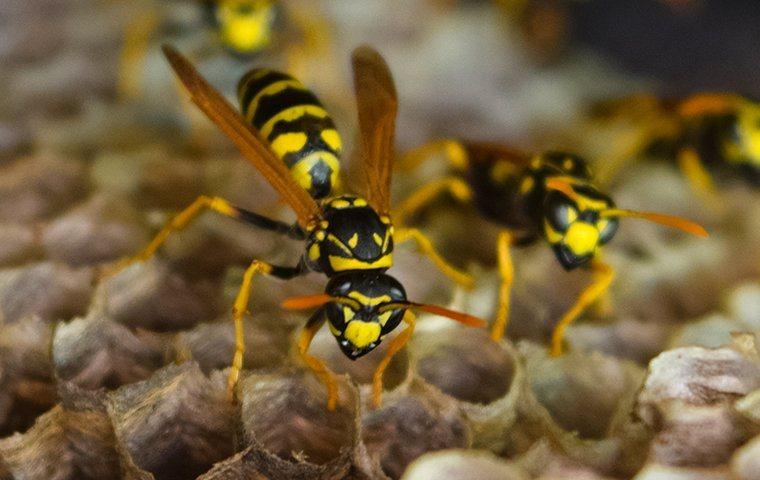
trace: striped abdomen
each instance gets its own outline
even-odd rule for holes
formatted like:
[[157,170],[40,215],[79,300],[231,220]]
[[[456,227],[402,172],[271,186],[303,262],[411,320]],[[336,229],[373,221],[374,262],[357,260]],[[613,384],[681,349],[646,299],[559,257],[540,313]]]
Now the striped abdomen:
[[238,94],[242,112],[248,122],[255,126],[270,143],[274,151],[287,165],[296,181],[318,199],[329,196],[338,180],[341,140],[332,120],[317,98],[297,80],[287,74],[263,69],[254,69],[245,74],[239,83]]

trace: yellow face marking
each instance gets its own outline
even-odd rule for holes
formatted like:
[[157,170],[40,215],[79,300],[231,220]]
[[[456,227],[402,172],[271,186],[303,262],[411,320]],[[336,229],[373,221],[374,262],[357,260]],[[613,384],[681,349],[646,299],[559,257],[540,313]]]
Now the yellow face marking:
[[347,324],[344,333],[344,337],[354,346],[358,348],[363,348],[378,340],[380,336],[381,326],[378,322],[366,322],[358,320],[353,320]]
[[391,302],[391,298],[387,295],[382,295],[379,297],[368,297],[359,292],[355,291],[350,291],[347,296],[356,300],[363,305],[368,306],[374,306],[383,303]]
[[308,138],[306,134],[301,132],[294,132],[290,133],[286,133],[278,136],[270,145],[279,158],[282,158],[289,153],[299,152],[306,145]]
[[324,142],[332,149],[337,152],[340,152],[342,148],[342,143],[339,133],[334,129],[328,129],[321,132],[321,137]]
[[578,216],[578,212],[575,208],[569,207],[568,206],[565,210],[566,219],[565,220],[567,225],[571,225],[577,220]]
[[350,239],[348,240],[348,244],[352,249],[356,247],[358,243],[359,237],[358,238],[358,233],[354,233]]
[[556,231],[547,220],[544,220],[544,228],[547,239],[551,244],[556,244],[562,241],[562,234]]
[[375,233],[373,233],[373,239],[374,241],[377,245],[382,247],[384,240],[379,234]]
[[388,254],[373,262],[366,262],[353,258],[347,258],[331,255],[327,257],[333,270],[338,271],[363,270],[389,268],[392,266],[392,254]]
[[[276,94],[288,88],[291,88],[301,90],[306,90],[302,83],[295,79],[288,79],[274,82],[257,93],[255,97],[251,100],[249,104],[244,106],[246,110],[246,121],[251,122],[262,98]],[[239,94],[241,94],[246,90],[243,88]]]
[[566,244],[572,253],[580,256],[593,253],[599,241],[599,231],[593,226],[584,222],[577,222],[570,226],[563,240],[564,244]]
[[328,322],[328,326],[330,331],[334,336],[339,337],[342,333],[342,332],[333,326],[332,323]]
[[354,318],[355,314],[355,313],[352,309],[347,306],[343,306],[343,309],[342,309],[345,322],[349,322],[350,321]]
[[391,316],[393,312],[392,311],[388,311],[379,315],[378,318],[380,325],[384,327]]
[[328,112],[322,107],[314,105],[301,105],[288,108],[276,114],[265,123],[261,129],[261,132],[264,137],[269,137],[275,124],[280,121],[292,122],[305,115],[309,114],[319,118],[323,118],[328,117]]

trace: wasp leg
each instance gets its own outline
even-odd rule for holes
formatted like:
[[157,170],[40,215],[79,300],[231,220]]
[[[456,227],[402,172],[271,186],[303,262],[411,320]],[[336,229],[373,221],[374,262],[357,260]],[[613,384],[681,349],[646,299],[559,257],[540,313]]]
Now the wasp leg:
[[201,196],[185,209],[170,220],[144,249],[133,257],[127,258],[119,262],[113,267],[109,269],[111,274],[115,273],[132,264],[151,258],[172,232],[182,230],[199,215],[208,209],[229,217],[238,219],[258,227],[284,234],[297,233],[292,227],[286,224],[269,219],[236,207],[224,199],[216,197]]
[[134,18],[125,28],[123,44],[119,60],[119,71],[117,89],[118,98],[122,101],[133,99],[139,95],[140,72],[152,35],[158,27],[159,21],[157,12],[151,9],[143,11]]
[[301,333],[298,343],[298,348],[299,354],[308,367],[319,377],[326,387],[327,391],[327,409],[331,411],[335,410],[339,398],[337,384],[334,378],[334,373],[328,369],[326,365],[319,359],[309,354],[308,350],[315,335],[325,322],[325,316],[323,310],[320,309],[310,318]]
[[408,151],[397,160],[395,167],[399,170],[405,172],[411,171],[417,168],[428,159],[440,155],[444,155],[447,161],[455,168],[466,165],[467,159],[467,154],[463,146],[459,142],[449,139],[444,139],[440,140],[432,141]]
[[715,187],[709,172],[706,171],[697,152],[691,148],[685,148],[678,152],[677,160],[679,167],[686,177],[691,187],[707,205],[717,205],[717,195]]
[[429,258],[441,272],[457,284],[469,289],[473,288],[474,279],[469,275],[459,270],[450,264],[438,254],[429,238],[416,228],[399,228],[394,235],[394,239],[397,245],[409,240],[414,240],[420,252]]
[[243,366],[243,358],[245,351],[245,343],[243,318],[248,309],[251,285],[254,275],[261,274],[273,276],[285,280],[291,279],[304,273],[307,269],[301,262],[295,267],[277,266],[258,260],[253,260],[244,273],[242,282],[234,303],[232,312],[235,329],[235,348],[231,368],[228,377],[228,395],[231,401],[233,399],[236,385]]
[[556,325],[552,334],[550,353],[551,356],[560,356],[563,352],[563,341],[566,328],[590,305],[592,304],[608,289],[614,278],[614,271],[609,265],[599,262],[593,262],[591,268],[597,273],[594,282],[583,290],[575,304],[566,312]]
[[452,176],[429,182],[418,189],[402,202],[392,213],[393,221],[403,225],[407,219],[419,211],[432,202],[435,198],[444,193],[447,192],[458,201],[465,203],[470,201],[472,197],[472,192],[469,186],[464,181],[459,178]]
[[491,330],[491,337],[494,341],[498,341],[503,337],[508,325],[509,317],[511,289],[514,276],[514,269],[510,252],[510,247],[513,242],[513,237],[509,231],[504,230],[499,233],[497,241],[497,246],[498,268],[501,281],[499,289],[499,299],[498,308],[495,320]]
[[[609,290],[605,289],[599,296],[599,297],[594,303],[594,310],[597,316],[602,317],[608,316],[612,313],[613,309],[612,299]],[[593,283],[597,283],[602,282],[607,274],[605,269],[597,268],[592,268],[592,279]],[[600,251],[595,257],[597,263],[604,264],[603,257]]]
[[408,326],[391,341],[384,357],[373,374],[373,404],[374,408],[380,407],[383,385],[383,376],[392,359],[409,341],[414,331],[416,317],[412,312],[407,310],[404,316],[404,321]]

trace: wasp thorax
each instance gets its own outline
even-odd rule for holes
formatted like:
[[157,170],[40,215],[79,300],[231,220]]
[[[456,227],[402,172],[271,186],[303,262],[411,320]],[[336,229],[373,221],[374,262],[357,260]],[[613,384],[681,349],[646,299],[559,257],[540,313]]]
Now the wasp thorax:
[[394,278],[380,272],[353,272],[339,275],[331,279],[326,288],[326,293],[337,300],[326,304],[325,311],[331,332],[336,338],[343,353],[351,359],[359,358],[379,345],[383,337],[395,329],[402,320],[405,310],[406,294],[402,285]]
[[363,198],[352,196],[341,196],[326,201],[323,206],[324,220],[309,234],[308,259],[312,268],[330,275],[340,272],[359,270],[387,270],[392,264],[392,254],[393,246],[391,225],[387,217],[381,217]]
[[577,194],[577,198],[572,199],[563,193],[555,190],[549,192],[546,197],[543,208],[544,226],[544,235],[552,247],[558,260],[565,269],[573,269],[586,263],[592,259],[600,247],[612,239],[618,227],[618,219],[601,216],[602,212],[615,206],[611,199],[590,186],[576,186],[575,190]]

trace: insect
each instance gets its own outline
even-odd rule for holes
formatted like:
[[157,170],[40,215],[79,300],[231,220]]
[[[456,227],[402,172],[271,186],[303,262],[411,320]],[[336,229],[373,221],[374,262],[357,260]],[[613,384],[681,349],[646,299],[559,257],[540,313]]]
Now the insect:
[[233,142],[241,153],[259,170],[297,215],[297,225],[280,222],[233,205],[219,197],[201,197],[171,220],[142,252],[118,267],[150,258],[171,232],[182,229],[202,211],[209,210],[246,222],[252,226],[304,241],[306,245],[304,254],[295,266],[279,266],[257,259],[246,269],[233,308],[236,344],[227,384],[232,396],[243,364],[243,316],[248,307],[251,282],[256,274],[263,274],[286,280],[314,271],[324,273],[329,279],[324,293],[288,299],[283,306],[292,309],[317,309],[307,322],[298,342],[298,351],[306,363],[326,385],[328,393],[328,409],[334,409],[338,399],[337,386],[332,374],[321,360],[308,354],[309,345],[317,332],[326,322],[345,355],[354,360],[370,352],[403,321],[409,326],[393,339],[373,378],[373,402],[378,405],[381,397],[382,376],[393,355],[409,340],[414,328],[414,309],[445,316],[468,325],[485,326],[483,321],[466,314],[408,300],[403,285],[384,272],[391,267],[394,244],[415,239],[423,252],[456,281],[470,284],[471,278],[446,264],[432,248],[429,240],[418,230],[398,229],[395,233],[391,222],[389,193],[397,101],[395,86],[386,63],[376,51],[366,46],[354,50],[352,62],[363,152],[363,167],[367,188],[365,197],[348,194],[333,196],[338,166],[335,160],[340,151],[340,141],[329,116],[313,94],[290,76],[258,68],[243,77],[239,91],[247,121],[198,73],[189,61],[171,47],[164,46],[164,54],[194,102]]
[[649,95],[640,95],[620,100],[601,103],[594,108],[593,115],[604,120],[626,120],[635,126],[630,138],[626,141],[601,164],[604,169],[600,171],[603,180],[608,181],[632,159],[647,152],[658,153],[675,160],[689,182],[695,190],[709,199],[715,195],[716,190],[711,173],[738,174],[754,185],[760,185],[760,104],[738,95],[705,93],[697,94],[677,102],[661,100]]
[[511,245],[523,245],[541,238],[552,248],[560,264],[568,271],[587,265],[594,272],[595,281],[584,289],[575,303],[560,319],[551,336],[551,354],[562,354],[564,331],[581,313],[607,290],[614,277],[613,269],[598,259],[601,248],[614,238],[620,217],[641,218],[685,231],[700,236],[706,236],[707,232],[699,225],[680,218],[653,213],[618,209],[611,198],[594,186],[591,173],[584,160],[576,155],[562,152],[546,152],[533,157],[500,145],[443,140],[425,145],[409,152],[399,162],[399,168],[412,169],[435,154],[444,154],[452,167],[449,175],[422,186],[397,207],[393,215],[399,225],[445,192],[459,201],[473,205],[479,214],[502,227],[496,246],[501,281],[497,314],[491,328],[492,339],[502,338],[508,322],[510,295],[514,272],[509,250]]
[[198,7],[195,21],[188,21],[188,14],[180,9],[183,3],[169,2],[158,7],[143,9],[126,25],[120,62],[118,91],[121,98],[130,100],[139,96],[143,64],[154,36],[159,32],[164,36],[180,36],[182,40],[189,41],[194,45],[192,58],[205,58],[217,52],[220,47],[232,57],[246,62],[265,52],[282,54],[290,70],[300,70],[304,58],[320,55],[327,56],[330,29],[317,9],[306,3],[289,8],[279,0],[197,0],[191,3]]

